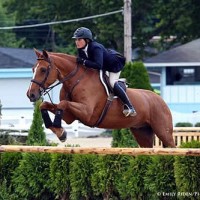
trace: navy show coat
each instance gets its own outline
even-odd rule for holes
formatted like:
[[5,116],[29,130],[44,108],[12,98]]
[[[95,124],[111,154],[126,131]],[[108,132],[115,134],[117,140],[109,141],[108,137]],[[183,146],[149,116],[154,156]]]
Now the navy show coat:
[[113,72],[117,72],[121,71],[125,64],[125,57],[120,54],[114,50],[108,49],[107,49],[101,44],[95,41],[91,41],[93,42],[88,43],[87,54],[82,50],[84,49],[78,49],[78,56],[84,59],[85,61],[84,63],[86,67],[92,68],[105,71]]

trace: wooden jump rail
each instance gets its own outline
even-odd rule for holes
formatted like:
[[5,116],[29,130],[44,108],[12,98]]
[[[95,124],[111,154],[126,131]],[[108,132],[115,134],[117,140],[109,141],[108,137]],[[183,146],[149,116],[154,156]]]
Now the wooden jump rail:
[[119,155],[129,155],[133,156],[142,155],[164,155],[183,156],[200,156],[200,149],[196,148],[144,148],[93,148],[73,147],[62,147],[56,146],[58,147],[52,146],[28,146],[8,145],[1,145],[0,148],[0,153],[3,152],[22,152],[43,153],[53,153],[74,154],[88,154]]

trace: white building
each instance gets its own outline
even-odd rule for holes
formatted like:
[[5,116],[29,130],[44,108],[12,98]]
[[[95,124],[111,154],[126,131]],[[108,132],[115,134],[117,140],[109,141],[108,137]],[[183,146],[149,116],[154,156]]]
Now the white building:
[[189,122],[194,124],[200,121],[200,39],[198,39],[188,43],[169,50],[162,53],[158,55],[148,59],[144,61],[144,64],[151,75],[158,76],[155,82],[152,78],[151,82],[153,87],[160,90],[162,97],[168,105],[173,115],[173,120],[175,124],[179,122]]

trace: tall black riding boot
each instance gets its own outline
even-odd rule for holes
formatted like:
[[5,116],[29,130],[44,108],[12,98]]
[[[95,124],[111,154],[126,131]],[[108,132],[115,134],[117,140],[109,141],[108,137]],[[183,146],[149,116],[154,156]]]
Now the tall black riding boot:
[[123,113],[126,117],[129,116],[136,116],[137,114],[134,108],[127,95],[125,91],[120,85],[118,82],[116,82],[113,89],[114,93],[119,97],[124,104],[124,108]]

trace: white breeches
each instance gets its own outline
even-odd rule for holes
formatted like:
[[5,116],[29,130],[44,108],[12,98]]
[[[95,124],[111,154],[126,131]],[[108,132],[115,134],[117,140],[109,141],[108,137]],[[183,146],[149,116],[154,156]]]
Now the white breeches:
[[109,81],[112,88],[114,88],[115,81],[116,82],[117,82],[120,76],[121,71],[116,73],[112,72],[109,72]]

